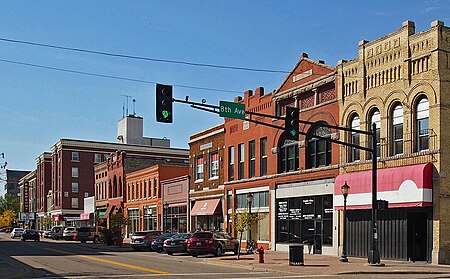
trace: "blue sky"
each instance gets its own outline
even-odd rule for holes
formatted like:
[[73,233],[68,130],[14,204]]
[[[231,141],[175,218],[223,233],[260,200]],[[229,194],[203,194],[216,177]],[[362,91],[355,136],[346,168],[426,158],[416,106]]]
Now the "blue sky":
[[[429,29],[432,21],[440,19],[450,26],[450,4],[446,1],[373,1],[369,4],[363,1],[154,1],[0,1],[0,38],[26,41],[106,52],[163,59],[263,69],[290,71],[298,60],[301,53],[306,51],[311,59],[322,60],[334,67],[340,59],[356,58],[358,42],[363,39],[372,40],[399,29],[404,20],[415,21],[417,32]],[[162,124],[155,121],[155,86],[152,82],[227,90],[232,92],[222,92],[174,87],[174,98],[182,99],[188,95],[193,102],[206,99],[209,104],[218,104],[220,100],[231,101],[246,90],[264,86],[267,93],[277,88],[285,77],[285,73],[266,73],[206,68],[134,60],[59,50],[0,41],[0,59],[146,81],[150,83],[124,81],[62,72],[8,63],[0,61],[0,109],[2,133],[0,140],[0,153],[4,152],[9,169],[35,169],[35,157],[46,151],[61,138],[68,138],[115,142],[117,135],[117,121],[122,118],[122,106],[126,99],[121,95],[131,95],[136,101],[136,113],[144,118],[144,134],[148,137],[168,137],[173,147],[189,148],[187,144],[190,135],[223,122],[219,116],[196,110],[181,104],[174,104],[174,124]]]

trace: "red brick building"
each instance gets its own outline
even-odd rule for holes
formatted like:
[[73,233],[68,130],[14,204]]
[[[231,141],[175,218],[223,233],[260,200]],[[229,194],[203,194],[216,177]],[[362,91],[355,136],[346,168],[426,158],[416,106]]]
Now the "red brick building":
[[51,211],[50,204],[52,202],[48,203],[48,199],[51,195],[52,169],[52,160],[51,153],[47,152],[43,152],[40,156],[36,158],[36,162],[37,166],[36,171],[36,207],[38,223],[38,229],[45,229],[41,225],[44,219],[47,215],[47,212]]
[[[315,253],[337,254],[336,233],[333,228],[336,221],[333,211],[333,196],[334,178],[338,175],[339,147],[315,138],[315,134],[325,136],[337,136],[336,132],[322,126],[300,125],[300,138],[298,142],[286,140],[282,129],[275,129],[255,123],[234,119],[225,119],[225,130],[226,162],[225,169],[228,216],[233,212],[238,213],[250,208],[246,197],[250,195],[254,198],[250,209],[260,215],[260,220],[251,227],[251,238],[267,248],[281,250],[286,250],[289,243],[312,242]],[[277,90],[265,95],[263,88],[245,92],[244,98],[237,97],[234,101],[245,104],[246,111],[269,115],[284,116],[286,106],[296,107],[300,108],[300,120],[338,125],[339,112],[335,87],[335,70],[323,62],[310,59],[303,53],[301,58]],[[248,115],[252,119],[284,128],[284,121],[268,117]],[[233,226],[233,220],[228,217],[228,227]]]
[[191,232],[197,229],[212,230],[226,230],[224,218],[227,218],[224,199],[224,166],[223,162],[225,161],[224,138],[225,129],[223,124],[221,124],[198,133],[191,136],[189,141],[190,149],[190,174],[189,192],[191,224]]
[[[182,176],[188,174],[189,168],[187,164],[178,164],[172,161],[156,163],[152,166],[126,174],[126,186],[124,190],[125,202],[124,212],[126,217],[130,218],[130,224],[126,229],[126,235],[141,230],[169,230],[173,227],[167,223],[168,219],[164,219],[164,215],[162,195],[161,181]],[[176,206],[174,203],[172,207]]]
[[[51,202],[51,209],[49,212],[56,223],[66,224],[70,224],[80,219],[80,214],[83,213],[83,198],[95,195],[95,181],[94,166],[109,158],[110,154],[118,150],[125,151],[129,157],[140,157],[178,161],[184,162],[188,160],[188,151],[184,149],[161,147],[133,145],[90,141],[67,139],[62,139],[52,146],[52,173]],[[113,192],[116,196],[118,192]]]

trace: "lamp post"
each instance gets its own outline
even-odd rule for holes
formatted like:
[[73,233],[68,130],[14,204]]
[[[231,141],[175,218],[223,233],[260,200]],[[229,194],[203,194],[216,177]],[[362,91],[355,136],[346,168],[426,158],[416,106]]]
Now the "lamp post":
[[[253,195],[252,193],[248,193],[247,195],[247,199],[248,205],[249,214],[251,214],[252,205],[253,201]],[[250,247],[251,239],[251,223],[249,226],[247,241],[247,245],[248,249]]]
[[166,204],[165,202],[163,206],[164,220],[164,231],[167,232],[168,230],[167,225],[168,217],[168,213],[169,205],[167,201]]
[[348,262],[346,247],[346,208],[347,198],[349,191],[350,187],[348,186],[346,180],[344,184],[345,185],[342,185],[341,189],[344,200],[343,219],[343,245],[342,254],[340,258],[340,261],[343,262]]

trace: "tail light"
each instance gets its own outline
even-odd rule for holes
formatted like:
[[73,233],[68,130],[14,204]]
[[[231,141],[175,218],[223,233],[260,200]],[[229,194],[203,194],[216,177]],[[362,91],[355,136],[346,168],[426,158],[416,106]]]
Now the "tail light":
[[214,240],[213,238],[210,239],[209,240],[208,238],[207,243],[211,244],[215,241]]
[[147,235],[143,237],[143,240],[147,241],[150,240],[150,237],[151,236]]
[[189,244],[193,243],[192,242],[192,240],[190,239],[186,242]]

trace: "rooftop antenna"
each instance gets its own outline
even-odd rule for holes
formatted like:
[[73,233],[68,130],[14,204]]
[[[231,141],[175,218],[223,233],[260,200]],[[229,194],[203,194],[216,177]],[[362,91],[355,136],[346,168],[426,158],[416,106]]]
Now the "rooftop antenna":
[[133,98],[132,102],[133,100],[133,116],[135,116],[136,115],[135,108],[136,99]]
[[128,116],[129,113],[128,108],[129,108],[128,103],[129,98],[133,97],[129,95],[126,95],[122,94],[121,96],[127,97],[126,98],[126,105],[127,103],[126,108],[126,115]]
[[123,103],[122,112],[123,110],[123,119],[125,116],[125,103]]

